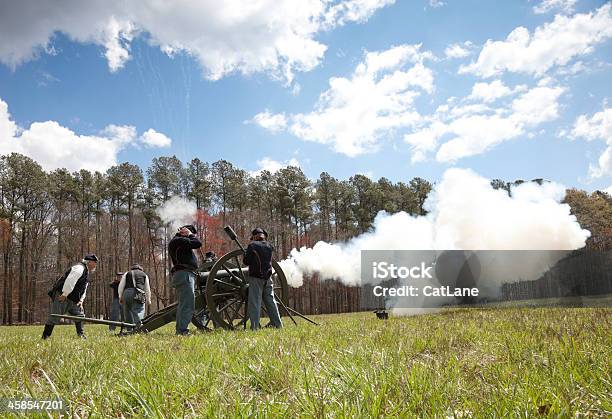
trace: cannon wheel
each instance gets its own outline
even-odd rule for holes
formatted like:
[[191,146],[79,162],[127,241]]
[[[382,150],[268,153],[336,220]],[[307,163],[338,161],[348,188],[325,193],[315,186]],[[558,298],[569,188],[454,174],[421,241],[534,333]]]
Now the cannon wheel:
[[[245,266],[242,261],[244,253],[239,248],[226,254],[216,261],[209,272],[206,287],[206,301],[209,314],[215,326],[227,329],[235,329],[241,326],[246,320],[246,305],[248,290],[247,275],[241,271]],[[273,260],[272,265],[273,272],[272,276],[275,298],[288,305],[288,284],[284,273],[277,262]],[[217,272],[227,272],[230,276],[221,279],[217,277]]]

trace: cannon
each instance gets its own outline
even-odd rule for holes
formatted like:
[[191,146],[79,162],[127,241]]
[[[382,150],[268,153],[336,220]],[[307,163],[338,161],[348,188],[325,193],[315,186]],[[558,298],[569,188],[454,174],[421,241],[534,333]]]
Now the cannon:
[[[196,273],[195,302],[195,310],[192,319],[192,323],[198,330],[209,331],[216,328],[231,330],[241,328],[246,328],[247,317],[246,310],[248,299],[248,267],[244,265],[243,260],[244,249],[238,240],[236,234],[230,226],[225,226],[224,231],[240,247],[218,258],[205,258]],[[67,315],[52,315],[61,318],[103,324],[111,324],[124,327],[134,328],[132,333],[145,333],[150,332],[174,321],[176,317],[177,304],[175,303],[146,316],[138,328],[129,323]],[[288,285],[286,277],[277,261],[272,260],[272,271],[273,290],[281,316],[288,316],[295,325],[295,317],[301,318],[313,324],[317,323],[288,306]]]

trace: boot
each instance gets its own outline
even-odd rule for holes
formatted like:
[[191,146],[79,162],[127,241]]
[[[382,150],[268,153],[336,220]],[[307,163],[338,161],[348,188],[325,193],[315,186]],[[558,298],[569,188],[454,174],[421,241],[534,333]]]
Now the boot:
[[54,327],[54,325],[45,324],[44,330],[43,332],[42,339],[46,339],[50,337],[53,331]]
[[83,339],[86,339],[86,337],[83,330],[83,326],[82,321],[76,321],[75,324],[76,332],[79,337]]

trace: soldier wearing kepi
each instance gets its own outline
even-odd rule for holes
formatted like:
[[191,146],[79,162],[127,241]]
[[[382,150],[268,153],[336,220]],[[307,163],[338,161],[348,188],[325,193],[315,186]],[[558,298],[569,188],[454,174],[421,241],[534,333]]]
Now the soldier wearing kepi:
[[[59,323],[59,319],[50,315],[52,314],[67,314],[84,317],[83,304],[86,294],[89,280],[88,275],[94,271],[98,260],[97,256],[93,254],[87,254],[80,263],[74,265],[60,277],[48,294],[52,300],[49,316],[46,322],[42,337],[46,339],[51,336],[54,326]],[[85,340],[82,323],[76,320],[75,324],[77,335]]]
[[186,225],[181,227],[174,237],[169,243],[168,249],[173,265],[172,272],[172,287],[176,289],[176,293],[178,302],[176,314],[176,335],[189,335],[188,326],[192,319],[195,307],[195,289],[196,271],[198,267],[198,263],[197,258],[193,250],[199,248],[203,245],[196,235],[197,231],[193,225]]
[[[131,266],[130,270],[123,275],[119,284],[118,292],[123,309],[125,320],[129,323],[135,324],[137,328],[141,325],[145,312],[145,302],[151,303],[151,294],[149,277],[144,271],[141,265],[135,264]],[[132,332],[132,328],[128,328],[128,332]]]
[[262,299],[270,319],[270,326],[277,328],[282,328],[282,323],[277,304],[275,300],[273,289],[273,283],[271,279],[272,271],[272,254],[274,250],[273,246],[267,241],[268,234],[263,228],[257,228],[252,231],[251,237],[251,241],[246,250],[244,257],[244,263],[249,266],[248,281],[249,285],[247,310],[249,319],[251,324],[251,330],[256,330],[260,328],[260,315]]

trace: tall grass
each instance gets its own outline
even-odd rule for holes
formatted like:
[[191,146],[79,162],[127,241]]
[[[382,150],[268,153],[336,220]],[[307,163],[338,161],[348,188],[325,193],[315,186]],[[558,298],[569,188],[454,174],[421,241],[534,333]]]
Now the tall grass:
[[318,317],[321,326],[287,324],[283,330],[240,331],[234,332],[218,331],[187,337],[174,337],[173,324],[151,334],[119,338],[110,335],[104,326],[86,325],[87,341],[77,340],[73,326],[57,327],[51,340],[40,341],[41,327],[0,327],[0,397],[21,398],[47,398],[59,395],[68,403],[70,415],[101,417],[137,416],[166,417],[241,416],[328,417],[415,417],[597,416],[612,416],[612,381],[610,373],[612,354],[611,309],[523,308],[477,308],[446,310],[436,314],[378,320],[370,313]]

